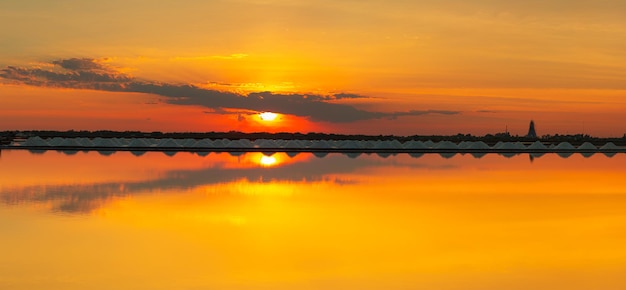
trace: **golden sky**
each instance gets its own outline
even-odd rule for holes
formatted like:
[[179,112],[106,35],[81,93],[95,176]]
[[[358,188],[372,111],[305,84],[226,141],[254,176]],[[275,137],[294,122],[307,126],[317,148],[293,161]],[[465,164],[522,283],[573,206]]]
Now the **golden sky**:
[[[172,2],[137,1],[11,1],[0,2],[0,105],[3,109],[0,129],[88,129],[187,131],[312,131],[379,134],[481,134],[503,132],[507,126],[513,134],[525,135],[529,121],[534,118],[539,134],[583,133],[599,136],[622,136],[626,131],[626,37],[626,1],[502,1],[484,0],[470,1],[300,1],[278,0],[197,1],[188,0]],[[262,122],[257,115],[263,111],[276,111],[282,115],[275,122]]]

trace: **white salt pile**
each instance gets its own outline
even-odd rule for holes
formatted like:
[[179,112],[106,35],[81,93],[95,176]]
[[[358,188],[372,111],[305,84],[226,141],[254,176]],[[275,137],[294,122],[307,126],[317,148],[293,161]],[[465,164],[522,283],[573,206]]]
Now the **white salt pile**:
[[98,137],[93,140],[93,146],[96,147],[120,147],[120,144],[113,139],[111,138],[102,138]]
[[163,139],[155,146],[157,147],[164,148],[181,147],[181,145],[171,138],[165,138],[167,139]]
[[458,149],[458,146],[454,143],[450,141],[440,141],[432,148],[437,149]]
[[74,138],[65,138],[56,146],[65,147],[78,147],[83,146]]
[[213,147],[213,143],[210,139],[206,138],[204,139],[199,140],[201,141],[195,142],[197,143],[192,146],[195,148],[208,148]]
[[470,145],[469,149],[477,149],[486,150],[491,148],[484,142],[482,141],[476,141],[478,142],[472,142],[471,147]]
[[361,143],[360,141],[358,142],[352,140],[348,140],[339,144],[338,148],[345,149],[358,149]]
[[331,144],[325,140],[315,140],[314,143],[308,148],[317,149],[329,149],[333,148]]
[[543,150],[548,149],[544,144],[539,141],[535,141],[535,142],[528,146],[527,149],[538,150]]
[[149,143],[143,138],[135,138],[130,142],[128,143],[127,147],[133,147],[133,148],[137,147],[141,148],[146,147],[150,147]]
[[[225,148],[227,144],[223,139],[215,139],[217,140],[213,140],[212,145],[213,148]],[[230,143],[229,141],[228,143]]]
[[419,141],[410,140],[410,141],[405,142],[402,147],[405,149],[425,149],[426,147],[423,142]]
[[47,140],[48,144],[51,146],[59,146],[64,140],[64,138],[58,137],[54,137],[54,138]]
[[602,150],[612,150],[619,149],[619,147],[614,144],[615,143],[610,142],[608,143],[607,143],[601,147],[599,148]]
[[578,147],[579,150],[597,150],[597,147],[591,143],[589,142],[585,142],[579,146]]
[[86,147],[92,147],[93,145],[93,143],[91,139],[87,138],[77,138],[77,141],[81,146]]
[[194,146],[198,141],[195,139],[191,138],[187,138],[177,142],[182,146],[180,147],[185,147],[189,148],[190,147],[194,147]]
[[48,142],[45,140],[37,136],[33,137],[29,137],[22,145],[23,146],[50,146]]
[[575,150],[576,148],[568,142],[561,142],[561,143],[554,147],[553,149],[558,150]]

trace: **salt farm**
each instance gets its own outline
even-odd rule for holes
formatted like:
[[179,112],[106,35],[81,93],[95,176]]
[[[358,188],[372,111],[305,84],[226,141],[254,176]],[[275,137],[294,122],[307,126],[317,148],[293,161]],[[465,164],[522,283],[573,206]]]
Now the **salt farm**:
[[576,146],[568,142],[552,143],[538,141],[530,142],[504,142],[500,141],[490,146],[482,141],[464,141],[457,144],[450,141],[417,141],[413,140],[402,142],[394,140],[304,140],[262,139],[251,140],[247,139],[209,139],[139,138],[69,138],[57,137],[45,139],[37,136],[22,140],[14,141],[2,147],[8,149],[71,150],[102,150],[125,151],[170,151],[263,152],[404,152],[413,152],[434,153],[449,152],[470,153],[474,152],[519,153],[565,153],[572,152],[589,153],[600,152],[611,153],[626,152],[626,147],[618,146],[611,142],[596,146],[588,141]]

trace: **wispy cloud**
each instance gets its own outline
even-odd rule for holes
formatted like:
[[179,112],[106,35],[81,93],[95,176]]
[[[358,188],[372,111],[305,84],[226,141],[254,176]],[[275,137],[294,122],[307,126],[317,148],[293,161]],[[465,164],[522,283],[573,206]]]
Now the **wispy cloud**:
[[306,94],[277,94],[270,92],[257,92],[242,94],[208,89],[188,84],[174,84],[139,80],[116,70],[94,59],[84,58],[73,58],[53,61],[54,66],[50,68],[35,68],[8,66],[0,71],[0,77],[9,80],[34,86],[72,88],[81,89],[90,89],[108,91],[149,93],[164,97],[165,102],[178,105],[201,106],[222,112],[224,108],[231,109],[257,111],[272,111],[309,118],[314,121],[341,123],[372,119],[388,118],[392,119],[405,116],[418,116],[428,114],[459,114],[459,111],[425,110],[412,110],[401,112],[377,112],[362,110],[348,104],[341,104],[333,101],[347,99],[368,98],[361,95],[345,93],[341,93],[330,95]]
[[229,60],[242,59],[247,57],[250,55],[243,53],[234,53],[236,54],[225,55],[221,55],[201,56],[196,56],[186,57],[182,56],[171,58],[171,60],[180,61],[195,61],[216,60],[214,59],[223,60]]

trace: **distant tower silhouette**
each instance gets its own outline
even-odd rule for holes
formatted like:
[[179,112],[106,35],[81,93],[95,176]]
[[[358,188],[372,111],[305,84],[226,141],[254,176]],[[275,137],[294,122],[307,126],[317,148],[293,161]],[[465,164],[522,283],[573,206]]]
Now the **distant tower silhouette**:
[[529,129],[528,133],[526,137],[533,138],[537,138],[537,135],[535,129],[534,121],[532,119],[530,122]]

